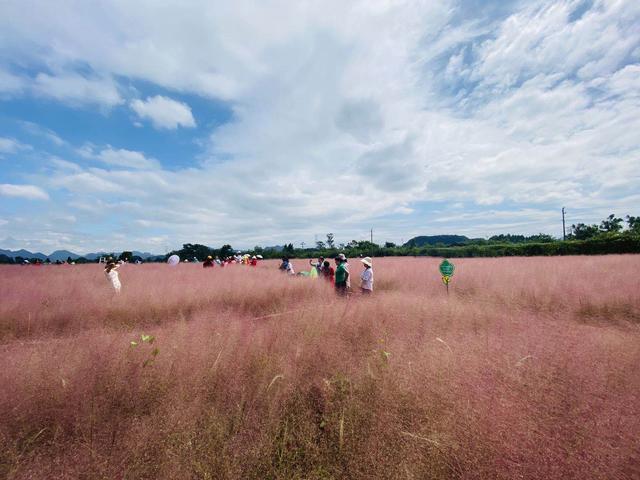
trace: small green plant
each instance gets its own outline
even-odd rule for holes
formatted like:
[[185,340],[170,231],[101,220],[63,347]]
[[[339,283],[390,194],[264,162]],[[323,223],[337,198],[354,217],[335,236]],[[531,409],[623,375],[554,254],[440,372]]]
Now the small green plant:
[[[141,334],[139,342],[134,340],[130,342],[130,348],[136,348],[141,345],[148,344],[150,348],[155,341],[155,337],[152,335]],[[148,357],[143,361],[142,366],[145,367],[152,365],[155,359],[159,353],[159,347],[155,347],[149,351]]]

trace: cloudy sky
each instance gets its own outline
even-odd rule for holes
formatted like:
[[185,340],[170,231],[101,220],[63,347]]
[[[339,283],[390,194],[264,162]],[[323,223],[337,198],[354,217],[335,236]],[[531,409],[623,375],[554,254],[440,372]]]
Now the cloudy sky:
[[626,0],[290,1],[162,1],[7,0],[0,3],[0,247],[50,251],[63,247],[82,253],[98,250],[137,249],[160,253],[188,242],[245,247],[293,242],[310,244],[333,231],[338,242],[367,238],[372,227],[375,240],[400,242],[418,234],[456,233],[482,237],[496,233],[561,233],[560,208],[566,205],[569,223],[598,221],[609,213],[639,215],[640,198],[640,1]]

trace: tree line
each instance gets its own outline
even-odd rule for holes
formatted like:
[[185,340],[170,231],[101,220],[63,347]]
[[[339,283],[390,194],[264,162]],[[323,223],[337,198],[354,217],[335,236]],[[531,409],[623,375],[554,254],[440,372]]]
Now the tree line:
[[[257,246],[242,251],[254,255],[260,255],[264,258],[280,258],[284,256],[292,258],[316,258],[321,256],[331,258],[342,252],[348,257],[371,256],[379,257],[388,256],[429,256],[454,258],[459,257],[535,256],[568,255],[588,255],[622,253],[640,253],[640,217],[626,215],[626,220],[612,214],[597,224],[589,224],[579,223],[571,225],[566,240],[560,240],[546,234],[539,234],[530,236],[509,234],[494,235],[486,239],[482,238],[469,239],[465,237],[454,235],[444,235],[431,237],[415,237],[401,246],[389,241],[381,245],[367,240],[352,240],[346,243],[337,243],[333,233],[326,234],[326,240],[316,242],[314,246],[296,248],[293,243],[285,243],[281,248],[268,248]],[[165,262],[170,255],[177,254],[181,259],[203,261],[207,256],[226,258],[235,254],[238,251],[228,244],[215,248],[200,244],[185,243],[182,247],[166,254],[144,259],[134,256],[128,251],[110,255],[115,259],[127,261]],[[0,263],[21,263],[25,260],[35,261],[35,259],[12,258],[0,254]],[[75,263],[90,263],[98,261],[81,257],[74,260]],[[425,244],[418,241],[422,238],[438,239],[435,244]],[[71,257],[66,262],[71,263]]]
[[[443,240],[434,244],[420,244],[413,239],[400,246],[388,241],[381,245],[367,240],[354,240],[344,243],[338,243],[333,233],[326,234],[326,240],[316,242],[314,246],[305,248],[303,243],[298,249],[291,243],[286,243],[279,249],[258,246],[242,251],[254,255],[261,255],[265,258],[280,258],[284,256],[292,258],[316,258],[321,256],[331,258],[342,252],[348,257],[373,256],[377,257],[390,256],[424,256],[447,257],[547,256],[558,255],[588,255],[622,253],[640,253],[640,217],[626,216],[626,222],[612,213],[599,224],[587,225],[580,223],[571,225],[566,240],[557,239],[550,235],[542,233],[528,236],[524,235],[506,234],[494,235],[486,239],[482,238],[469,239],[454,235],[429,237]],[[182,249],[174,251],[166,256],[176,253],[182,258],[204,258],[208,255],[218,256],[218,251],[202,245],[185,244]],[[225,253],[233,250],[230,245],[224,245]]]

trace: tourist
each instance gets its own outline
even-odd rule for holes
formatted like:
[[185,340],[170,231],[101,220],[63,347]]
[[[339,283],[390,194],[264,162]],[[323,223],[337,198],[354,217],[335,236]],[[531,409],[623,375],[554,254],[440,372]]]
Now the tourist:
[[203,268],[210,268],[214,267],[214,264],[212,256],[208,256],[206,260],[203,263]]
[[295,275],[295,271],[292,262],[289,260],[287,260],[286,273],[289,275]]
[[282,270],[289,275],[295,275],[295,272],[292,264],[287,257],[282,257],[282,262],[279,268],[281,270]]
[[347,260],[344,254],[339,254],[335,259],[336,266],[335,273],[335,286],[336,292],[340,295],[347,295],[348,290],[350,285],[349,278],[350,275],[347,266]]
[[321,273],[324,278],[328,281],[332,283],[334,283],[334,279],[335,271],[328,260],[325,260],[323,263]]
[[313,262],[312,258],[309,261],[310,265],[314,268],[316,269],[319,274],[321,273],[325,262],[324,257],[320,256],[317,262]]
[[364,269],[361,275],[361,289],[363,294],[371,294],[373,291],[373,285],[374,279],[372,265],[372,260],[370,257],[366,257],[360,260],[364,264]]
[[109,260],[105,267],[104,271],[107,278],[111,283],[115,293],[120,293],[121,289],[121,284],[117,270],[120,266],[113,261],[114,260]]
[[251,258],[250,265],[253,266],[257,266],[258,260],[257,262],[257,258],[256,256],[252,256]]

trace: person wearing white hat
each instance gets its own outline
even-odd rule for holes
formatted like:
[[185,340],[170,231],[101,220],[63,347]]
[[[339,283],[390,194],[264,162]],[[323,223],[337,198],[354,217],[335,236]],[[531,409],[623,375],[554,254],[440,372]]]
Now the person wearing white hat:
[[363,294],[371,294],[373,291],[373,285],[374,279],[372,265],[372,260],[370,257],[366,257],[360,260],[364,264],[364,269],[361,275],[361,289]]

